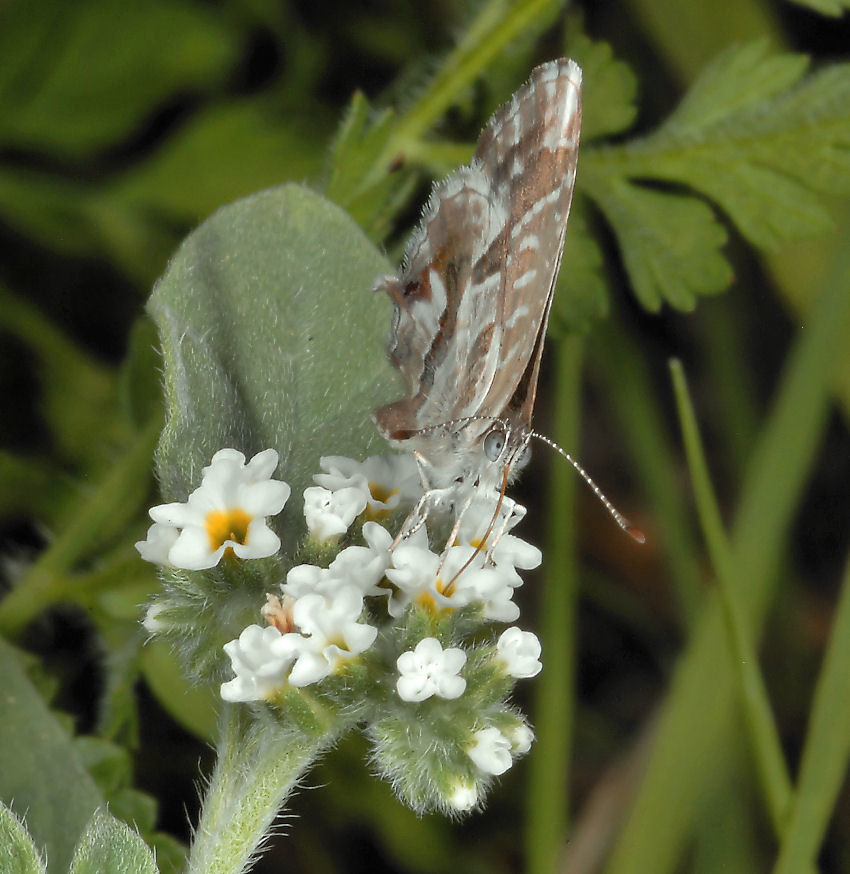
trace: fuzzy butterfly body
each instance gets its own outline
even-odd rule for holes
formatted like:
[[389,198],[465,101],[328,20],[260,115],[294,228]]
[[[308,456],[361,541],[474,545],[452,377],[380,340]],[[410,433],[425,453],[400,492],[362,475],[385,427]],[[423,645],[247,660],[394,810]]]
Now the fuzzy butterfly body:
[[581,69],[571,60],[560,59],[535,68],[528,82],[492,116],[480,137],[472,162],[434,186],[420,224],[407,243],[400,276],[384,277],[380,283],[396,304],[388,354],[406,382],[407,397],[377,409],[373,417],[381,433],[396,447],[415,451],[429,488],[446,491],[460,483],[501,490],[526,453],[545,334],[561,258],[575,179],[581,119]]

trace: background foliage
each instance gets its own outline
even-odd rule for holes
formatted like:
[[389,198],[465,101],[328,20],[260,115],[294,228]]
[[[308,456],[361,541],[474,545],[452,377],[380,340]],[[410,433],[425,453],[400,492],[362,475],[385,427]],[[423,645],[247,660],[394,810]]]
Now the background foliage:
[[[346,210],[393,261],[433,177],[467,160],[481,124],[541,60],[568,53],[585,68],[584,144],[537,425],[573,450],[649,537],[643,550],[630,543],[581,492],[569,469],[540,451],[517,496],[530,510],[523,535],[544,547],[544,570],[524,588],[524,617],[537,617],[547,669],[526,691],[540,740],[527,762],[506,776],[485,813],[459,825],[410,815],[367,773],[356,738],[333,751],[291,810],[299,819],[257,870],[363,871],[780,872],[849,870],[850,803],[843,782],[850,740],[849,605],[841,596],[850,509],[848,228],[850,105],[847,22],[786,3],[635,0],[571,5],[545,0],[422,3],[284,4],[268,1],[12,2],[0,9],[0,404],[0,503],[7,596],[0,606],[4,679],[0,728],[0,792],[43,844],[52,825],[51,861],[69,860],[89,810],[103,803],[154,842],[164,871],[188,836],[185,808],[193,818],[199,765],[208,772],[213,709],[204,691],[184,688],[165,651],[141,643],[139,607],[158,582],[131,547],[146,529],[145,507],[157,501],[150,464],[161,425],[160,363],[143,302],[183,236],[221,205],[278,183],[307,181]],[[819,0],[820,12],[840,16],[842,2]]]

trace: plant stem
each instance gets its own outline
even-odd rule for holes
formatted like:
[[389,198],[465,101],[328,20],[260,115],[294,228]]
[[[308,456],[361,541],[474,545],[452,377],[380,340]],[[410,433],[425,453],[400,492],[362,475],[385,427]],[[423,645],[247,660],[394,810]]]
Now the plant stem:
[[186,868],[186,874],[240,874],[249,867],[263,841],[268,835],[280,810],[299,779],[337,734],[329,732],[315,737],[285,730],[271,718],[264,719],[244,706],[225,706],[221,719],[223,728],[218,750],[218,760],[204,800],[202,813]]

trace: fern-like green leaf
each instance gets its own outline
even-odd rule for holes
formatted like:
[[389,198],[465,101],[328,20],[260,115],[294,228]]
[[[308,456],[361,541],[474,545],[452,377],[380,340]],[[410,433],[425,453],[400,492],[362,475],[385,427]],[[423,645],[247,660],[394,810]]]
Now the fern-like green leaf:
[[657,311],[665,301],[678,309],[692,310],[700,296],[723,290],[731,280],[731,268],[720,250],[726,240],[726,232],[707,205],[695,198],[657,191],[616,178],[594,187],[594,196],[605,217],[614,229],[621,247],[625,266],[629,274],[639,301],[648,310]]
[[598,137],[621,133],[633,124],[637,111],[635,100],[637,89],[637,79],[629,66],[615,58],[609,43],[595,42],[581,34],[569,42],[570,56],[581,66],[583,73],[582,91],[583,97],[582,140],[586,142]]
[[[663,300],[677,307],[691,308],[697,295],[720,291],[732,276],[717,250],[722,241],[716,230],[710,232],[706,205],[684,194],[662,195],[634,187],[634,181],[659,181],[689,188],[711,200],[750,242],[763,249],[775,249],[785,240],[823,233],[833,226],[819,195],[850,193],[850,65],[836,65],[802,79],[807,60],[797,55],[768,55],[763,41],[728,50],[702,74],[669,120],[647,138],[605,150],[591,150],[583,157],[583,190],[599,205],[617,235],[638,295],[644,305],[656,308]],[[665,221],[658,209],[664,203],[672,211]],[[649,223],[639,227],[630,226],[633,219]]]
[[602,271],[603,259],[601,249],[588,227],[586,216],[580,200],[573,206],[566,238],[562,265],[558,280],[558,288],[554,299],[550,329],[553,335],[557,333],[586,333],[595,322],[607,315],[609,302],[607,290]]

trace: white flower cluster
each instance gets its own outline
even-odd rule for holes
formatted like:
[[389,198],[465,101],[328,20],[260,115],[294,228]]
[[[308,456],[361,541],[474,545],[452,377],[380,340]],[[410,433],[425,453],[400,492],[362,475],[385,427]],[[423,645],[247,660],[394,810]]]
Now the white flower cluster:
[[[385,598],[387,618],[398,621],[412,603],[436,614],[479,603],[484,619],[509,622],[520,616],[512,594],[523,583],[517,569],[532,569],[541,563],[541,551],[509,533],[526,511],[507,497],[478,496],[465,507],[453,542],[439,555],[430,549],[425,524],[393,548],[393,536],[377,521],[399,507],[412,506],[423,492],[412,456],[372,457],[361,463],[342,457],[324,457],[314,485],[304,491],[304,509],[309,539],[318,544],[335,544],[359,517],[364,545],[345,546],[326,567],[303,563],[290,569],[278,595],[271,595],[263,612],[269,625],[251,625],[224,647],[236,676],[221,685],[222,699],[232,702],[272,700],[287,686],[302,687],[322,681],[345,663],[370,649],[379,631],[366,621],[365,598]],[[280,542],[265,520],[282,509],[291,492],[288,484],[270,479],[278,463],[277,453],[269,449],[248,460],[237,450],[223,449],[202,472],[202,482],[185,503],[164,504],[149,511],[154,523],[146,540],[135,545],[144,559],[192,571],[213,567],[228,553],[240,559],[269,556],[278,550]],[[454,700],[463,696],[468,682],[462,675],[468,654],[460,647],[444,647],[436,637],[426,637],[397,658],[396,694],[403,702],[418,703],[432,697]],[[529,749],[532,732],[509,737],[493,727],[478,730],[467,753],[483,775],[500,774],[510,766],[513,756]],[[534,635],[512,626],[503,633],[496,644],[493,664],[508,677],[534,677],[541,670],[539,642]],[[458,786],[454,806],[464,810],[476,803],[475,787]],[[149,609],[145,625],[152,634],[164,630],[158,603]]]

